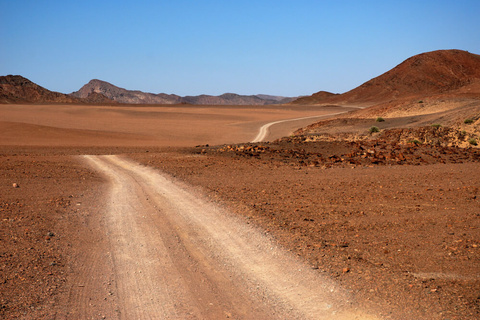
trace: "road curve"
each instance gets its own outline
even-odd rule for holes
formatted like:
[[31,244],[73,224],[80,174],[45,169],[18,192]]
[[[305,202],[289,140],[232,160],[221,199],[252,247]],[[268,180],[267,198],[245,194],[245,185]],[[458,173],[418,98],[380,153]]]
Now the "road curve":
[[199,195],[189,187],[157,171],[116,156],[84,156],[85,161],[92,167],[103,174],[108,181],[109,196],[103,212],[112,255],[117,301],[118,318],[129,319],[217,319],[224,318],[247,319],[376,319],[357,310],[350,296],[330,279],[324,277],[277,246],[270,237]]
[[[314,116],[305,117],[290,119],[280,120],[268,123],[264,125],[260,128],[258,133],[256,137],[250,142],[252,143],[261,142],[265,140],[268,135],[269,131],[269,128],[274,125],[286,122],[290,122],[304,120],[309,119],[320,118],[329,117],[345,113],[350,111],[352,110],[349,110],[340,112],[333,113]],[[349,106],[349,108],[359,108],[361,107],[357,107]]]

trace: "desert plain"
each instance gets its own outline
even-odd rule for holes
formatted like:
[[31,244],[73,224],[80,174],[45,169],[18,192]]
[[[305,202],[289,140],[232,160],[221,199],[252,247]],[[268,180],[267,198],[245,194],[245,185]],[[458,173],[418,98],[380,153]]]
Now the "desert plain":
[[[65,104],[41,103],[0,104],[0,317],[7,319],[222,319],[477,319],[480,315],[480,150],[476,144],[480,122],[480,99],[477,91],[454,92],[387,100],[382,103],[349,100],[262,106]],[[267,124],[272,124],[259,140],[259,133]],[[479,82],[468,83],[471,89]]]

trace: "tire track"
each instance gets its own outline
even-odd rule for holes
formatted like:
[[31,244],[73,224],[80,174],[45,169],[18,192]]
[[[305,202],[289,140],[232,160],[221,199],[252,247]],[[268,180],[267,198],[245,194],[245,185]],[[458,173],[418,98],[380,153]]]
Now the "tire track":
[[[305,117],[290,119],[280,120],[268,123],[264,125],[260,128],[258,133],[256,137],[251,141],[251,143],[255,143],[264,141],[267,137],[269,133],[269,129],[271,126],[287,122],[291,122],[305,120],[310,119],[331,117],[333,116],[342,114],[350,111],[352,110],[347,110],[345,111],[314,116]],[[358,107],[350,106],[347,108],[354,108],[361,109],[361,107]]]
[[220,318],[259,319],[376,319],[360,312],[355,307],[350,296],[329,279],[320,277],[317,273],[276,246],[274,242],[257,229],[243,223],[223,209],[208,202],[187,187],[154,170],[115,156],[85,156],[86,161],[109,179],[111,191],[106,212],[107,229],[110,239],[115,276],[118,290],[117,295],[121,319],[149,319],[153,318],[174,319],[215,319]]

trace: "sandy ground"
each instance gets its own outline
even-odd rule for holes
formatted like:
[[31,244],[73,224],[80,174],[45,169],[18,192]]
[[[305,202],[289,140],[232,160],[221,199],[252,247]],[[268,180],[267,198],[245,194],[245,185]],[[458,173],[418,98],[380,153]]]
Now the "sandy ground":
[[[58,146],[192,146],[200,144],[218,144],[250,141],[256,137],[259,127],[268,122],[279,120],[308,117],[350,110],[354,108],[325,107],[321,108],[307,107],[296,108],[281,106],[262,106],[258,107],[246,106],[136,106],[107,106],[45,105],[0,105],[0,124],[1,145]],[[313,122],[313,118],[299,121],[289,122],[289,126],[277,126],[270,131],[269,138],[277,138],[288,135],[297,128]]]
[[[254,313],[262,318],[310,318],[323,306],[349,318],[358,312],[386,319],[477,319],[480,313],[478,189],[478,154],[445,149],[419,148],[405,151],[404,160],[387,161],[363,157],[358,151],[359,146],[338,142],[301,144],[296,140],[271,145],[262,152],[204,146],[253,140],[263,124],[284,119],[308,117],[340,110],[337,106],[318,110],[312,106],[290,111],[288,107],[105,107],[37,105],[0,105],[0,224],[0,316],[4,318],[38,319],[121,318],[148,316],[143,311],[172,318],[251,318]],[[297,125],[286,121],[285,126],[271,126],[270,138],[288,135]],[[97,157],[83,158],[83,154],[125,154],[122,158]],[[156,172],[137,166],[125,157],[160,170]],[[316,290],[326,286],[335,290],[326,296]],[[172,196],[193,201],[172,205]],[[135,300],[136,293],[157,302]],[[190,207],[201,208],[199,216],[190,212]],[[303,287],[300,291],[285,289],[293,285]],[[178,147],[204,145],[198,148],[178,149]],[[284,268],[276,263],[289,261]],[[151,259],[152,254],[165,259]],[[141,312],[134,305],[142,305]]]

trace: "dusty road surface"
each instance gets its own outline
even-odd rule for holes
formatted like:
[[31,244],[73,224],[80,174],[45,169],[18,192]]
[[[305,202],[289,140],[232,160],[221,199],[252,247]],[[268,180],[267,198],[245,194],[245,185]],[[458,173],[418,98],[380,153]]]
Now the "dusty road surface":
[[[117,156],[84,156],[85,161],[108,178],[110,191],[104,211],[106,231],[110,243],[112,267],[111,281],[116,284],[110,293],[116,297],[116,305],[110,304],[111,310],[103,310],[105,314],[124,319],[220,319],[224,318],[245,319],[376,319],[358,309],[352,297],[336,285],[332,280],[322,276],[279,247],[265,233],[240,221],[224,209],[207,201],[188,187],[158,172]],[[78,310],[78,318],[85,318],[89,316],[87,308],[72,306],[71,310]],[[76,298],[71,304],[86,305]],[[82,299],[89,299],[85,293]],[[100,274],[105,271],[95,270]],[[95,290],[94,282],[91,289]]]

